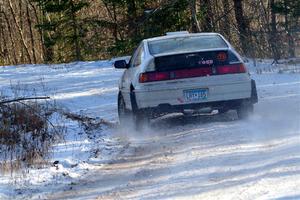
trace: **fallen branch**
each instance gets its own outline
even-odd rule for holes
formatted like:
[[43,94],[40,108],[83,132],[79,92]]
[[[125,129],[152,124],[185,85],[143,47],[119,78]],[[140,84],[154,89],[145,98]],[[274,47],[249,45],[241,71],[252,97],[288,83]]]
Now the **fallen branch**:
[[98,119],[86,116],[80,115],[74,113],[66,112],[62,112],[62,116],[63,115],[67,118],[72,120],[80,122],[81,124],[85,126],[86,129],[91,129],[93,127],[102,126],[100,125],[105,125],[111,128],[116,126],[115,125],[115,124],[111,122],[109,122],[103,119]]
[[46,97],[48,96],[44,97],[30,97],[24,98],[26,97],[22,98],[19,98],[10,100],[0,101],[0,105],[2,104],[6,104],[16,102],[31,100],[41,100],[50,99],[50,97]]

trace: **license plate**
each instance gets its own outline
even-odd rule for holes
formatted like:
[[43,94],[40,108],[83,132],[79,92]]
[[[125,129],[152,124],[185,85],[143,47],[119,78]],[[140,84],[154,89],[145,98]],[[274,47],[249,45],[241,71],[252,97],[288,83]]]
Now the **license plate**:
[[183,92],[184,98],[186,102],[196,102],[207,99],[208,95],[208,89],[193,89],[191,90],[184,90]]

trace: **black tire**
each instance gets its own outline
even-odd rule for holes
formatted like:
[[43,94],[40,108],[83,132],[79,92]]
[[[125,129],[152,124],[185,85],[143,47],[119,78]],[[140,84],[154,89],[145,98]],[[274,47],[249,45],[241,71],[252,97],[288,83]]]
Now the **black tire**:
[[218,109],[218,114],[223,114],[228,112],[230,110],[226,108],[220,108],[222,109]]
[[123,95],[119,95],[118,100],[118,115],[120,124],[121,126],[125,125],[124,126],[128,125],[128,123],[132,123],[132,111],[131,111],[127,109],[126,110],[125,102],[122,96]]
[[149,118],[147,114],[142,112],[138,110],[134,112],[130,110],[126,109],[125,102],[122,96],[123,95],[119,95],[118,100],[118,113],[120,125],[126,127],[132,127],[137,130],[141,130],[143,127],[149,123]]
[[247,119],[253,114],[254,106],[252,103],[248,102],[242,102],[240,106],[237,109],[237,114],[239,119]]

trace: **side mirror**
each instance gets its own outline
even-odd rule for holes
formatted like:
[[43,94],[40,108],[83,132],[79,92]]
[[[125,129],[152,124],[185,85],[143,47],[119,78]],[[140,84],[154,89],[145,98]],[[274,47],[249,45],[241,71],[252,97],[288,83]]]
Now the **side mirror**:
[[114,67],[118,69],[124,69],[128,68],[127,62],[124,60],[118,60],[114,62]]

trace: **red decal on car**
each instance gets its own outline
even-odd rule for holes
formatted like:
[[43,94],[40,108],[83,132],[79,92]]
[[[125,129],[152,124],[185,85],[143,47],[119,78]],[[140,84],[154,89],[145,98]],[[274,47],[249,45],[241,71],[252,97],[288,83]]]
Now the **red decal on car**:
[[227,54],[225,52],[221,52],[217,54],[217,59],[222,62],[226,61],[227,57]]

